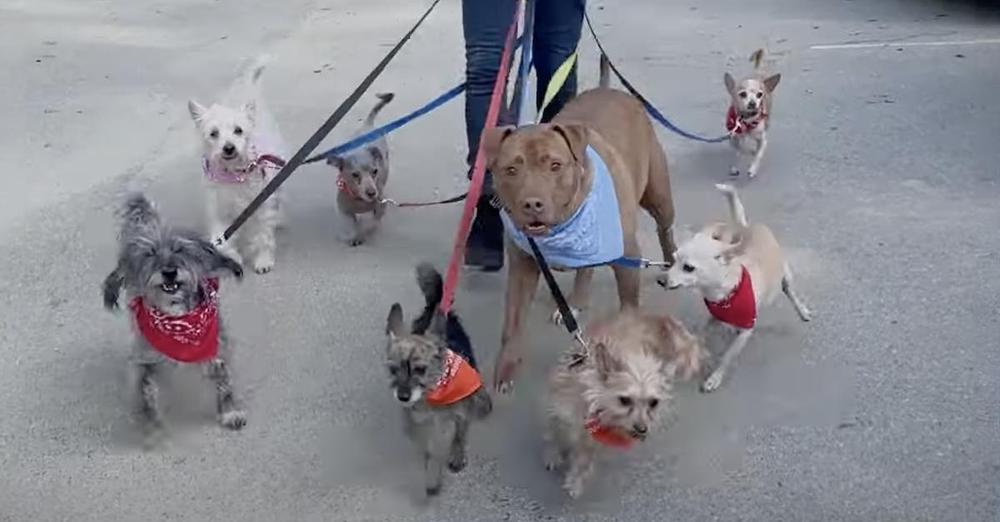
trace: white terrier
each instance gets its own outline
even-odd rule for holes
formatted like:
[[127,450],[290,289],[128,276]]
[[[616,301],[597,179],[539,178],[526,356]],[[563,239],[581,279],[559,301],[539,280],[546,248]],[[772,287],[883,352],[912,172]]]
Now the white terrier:
[[[207,188],[207,209],[210,233],[213,238],[221,237],[224,231],[273,177],[284,163],[286,157],[286,147],[275,121],[264,105],[260,95],[259,80],[265,66],[265,58],[255,61],[222,101],[206,107],[193,100],[189,101],[189,110],[203,141],[203,166]],[[274,266],[276,245],[275,232],[281,220],[280,191],[266,201],[227,244],[220,247],[222,251],[237,261],[243,262],[236,246],[249,258],[254,271],[260,274],[269,272]]]
[[676,261],[665,274],[658,277],[656,282],[665,288],[694,287],[700,290],[711,316],[710,324],[723,324],[735,330],[737,334],[714,370],[702,384],[702,392],[715,391],[721,384],[727,371],[745,346],[754,330],[759,309],[772,303],[780,292],[786,294],[802,321],[811,320],[811,313],[795,291],[790,268],[772,231],[763,224],[749,224],[742,204],[732,185],[718,184],[717,188],[727,196],[733,222],[710,224],[679,246],[675,257]]

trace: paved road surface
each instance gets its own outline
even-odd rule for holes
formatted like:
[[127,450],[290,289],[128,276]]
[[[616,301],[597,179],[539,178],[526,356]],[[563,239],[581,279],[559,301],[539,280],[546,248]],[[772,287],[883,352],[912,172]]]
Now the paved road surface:
[[[996,520],[1000,513],[1000,358],[998,354],[1000,117],[1000,17],[967,2],[774,0],[761,1],[592,3],[591,11],[619,65],[669,114],[691,130],[719,133],[726,104],[722,70],[745,70],[748,52],[766,43],[783,78],[778,91],[771,150],[760,179],[743,190],[751,219],[772,225],[790,252],[803,292],[818,314],[814,323],[803,326],[784,302],[768,313],[724,389],[709,397],[684,386],[669,430],[629,454],[604,464],[584,500],[571,504],[539,463],[538,381],[567,338],[544,320],[552,303],[541,291],[529,327],[534,351],[515,398],[501,401],[494,417],[474,430],[468,471],[449,479],[442,498],[421,502],[419,462],[405,441],[380,367],[384,316],[395,299],[412,312],[420,304],[411,269],[422,258],[444,265],[459,207],[392,212],[375,242],[352,250],[334,240],[334,177],[322,165],[300,169],[289,183],[290,214],[275,273],[224,287],[225,312],[238,342],[237,378],[252,415],[244,433],[223,433],[211,421],[211,397],[195,376],[179,371],[170,387],[171,446],[151,453],[141,451],[128,412],[126,320],[101,310],[97,288],[115,255],[112,210],[127,189],[145,188],[174,222],[198,225],[201,219],[196,143],[184,103],[192,95],[206,102],[224,90],[241,61],[264,51],[277,56],[264,81],[267,97],[292,144],[304,140],[427,4],[384,0],[156,1],[1,0],[0,155],[5,166],[0,224],[0,521],[275,520],[575,520]],[[421,199],[459,190],[463,153],[460,103],[454,103],[393,136],[393,196]],[[374,87],[399,94],[383,117],[397,116],[457,82],[463,74],[459,7],[446,1]],[[709,188],[724,178],[730,151],[665,135],[681,223],[696,224],[724,213],[723,200]],[[498,346],[503,275],[464,275],[457,303],[487,363]],[[705,316],[694,295],[659,292],[651,272],[644,275],[645,303],[697,324]],[[595,290],[596,312],[614,308],[612,277],[602,272]],[[593,45],[584,38],[583,85],[597,81]],[[369,98],[328,143],[345,138],[368,109]],[[886,47],[810,48],[819,44],[906,42]],[[643,245],[653,252],[652,223],[644,222]],[[967,45],[909,45],[972,40]]]

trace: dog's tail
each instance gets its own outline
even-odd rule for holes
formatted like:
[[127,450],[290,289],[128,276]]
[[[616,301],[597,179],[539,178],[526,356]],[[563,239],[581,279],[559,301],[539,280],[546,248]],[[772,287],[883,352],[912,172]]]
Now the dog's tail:
[[[425,306],[421,314],[413,322],[411,329],[415,334],[422,335],[431,327],[432,323],[443,325],[443,331],[435,332],[443,337],[449,349],[466,359],[472,367],[478,369],[470,338],[464,328],[456,314],[450,313],[445,317],[441,317],[439,308],[443,297],[443,280],[441,274],[429,263],[424,262],[417,265],[416,272],[418,285],[425,297]],[[435,317],[438,321],[445,320],[439,323],[435,323]]]
[[750,226],[746,215],[745,209],[741,201],[735,188],[729,184],[716,184],[716,188],[726,195],[730,208],[732,218],[739,226],[744,227]]
[[247,85],[251,86],[255,86],[259,84],[259,81],[264,71],[271,60],[271,55],[263,54],[251,60],[245,68],[242,76]]
[[375,95],[379,100],[369,113],[365,121],[366,126],[373,126],[377,114],[389,103],[394,99],[394,93],[388,92],[390,93],[379,93]]
[[763,61],[765,52],[763,48],[759,48],[753,52],[750,56],[750,62],[754,64],[754,69],[759,69]]
[[123,240],[136,236],[138,232],[146,232],[160,228],[160,217],[158,212],[152,202],[143,193],[132,193],[126,199],[125,203],[119,213],[122,220],[121,236]]
[[600,59],[600,64],[599,71],[600,69],[599,84],[599,88],[610,88],[610,77],[611,73],[610,66],[610,62],[606,55],[602,53]]

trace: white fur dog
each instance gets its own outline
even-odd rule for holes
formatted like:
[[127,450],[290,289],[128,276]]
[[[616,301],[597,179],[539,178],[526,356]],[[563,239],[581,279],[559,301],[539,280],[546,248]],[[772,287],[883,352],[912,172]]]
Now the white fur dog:
[[716,223],[708,225],[678,247],[675,264],[664,274],[657,278],[657,283],[666,288],[695,287],[699,289],[712,316],[709,324],[720,323],[735,329],[737,334],[715,369],[703,383],[701,391],[712,392],[720,386],[728,369],[743,349],[754,330],[759,309],[772,303],[780,290],[786,295],[803,321],[811,320],[811,313],[794,290],[791,272],[774,235],[766,225],[748,223],[744,208],[734,188],[730,185],[721,184],[715,186],[728,197],[733,223]]
[[736,149],[736,157],[730,171],[731,175],[738,176],[740,172],[740,163],[747,164],[747,157],[751,158],[746,172],[751,179],[759,172],[760,165],[768,145],[767,133],[770,123],[773,93],[781,78],[781,74],[775,74],[766,78],[759,76],[759,70],[764,54],[764,49],[759,49],[751,55],[751,61],[754,65],[754,74],[737,83],[727,71],[724,76],[724,82],[732,101],[727,113],[726,127],[729,132],[731,145]]
[[[224,231],[279,170],[286,157],[286,147],[275,121],[264,105],[260,93],[259,80],[266,64],[263,57],[254,62],[219,103],[206,107],[193,100],[189,101],[189,111],[201,136],[203,145],[203,166],[207,190],[207,209],[210,235],[214,238],[221,237]],[[275,231],[281,220],[280,191],[266,201],[221,250],[240,263],[243,259],[238,250],[248,257],[255,272],[262,274],[270,271],[274,267],[276,246]]]

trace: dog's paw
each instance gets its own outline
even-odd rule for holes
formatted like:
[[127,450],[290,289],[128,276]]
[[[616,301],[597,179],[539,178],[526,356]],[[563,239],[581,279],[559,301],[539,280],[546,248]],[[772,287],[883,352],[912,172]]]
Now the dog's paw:
[[810,322],[813,317],[813,312],[807,308],[803,307],[798,311],[800,318],[803,322]]
[[721,386],[725,373],[717,370],[712,373],[703,382],[701,386],[701,391],[704,393],[710,393],[717,390]]
[[567,477],[567,478],[563,486],[569,497],[573,499],[577,499],[583,494],[583,482],[582,478],[573,478]]
[[253,266],[255,272],[262,275],[270,272],[274,268],[275,261],[272,255],[267,254],[261,255],[255,259]]
[[562,452],[554,449],[545,449],[543,457],[543,463],[547,471],[555,471],[562,467],[564,463]]
[[356,247],[364,244],[366,240],[362,237],[354,237],[347,240],[347,244],[352,247]]
[[219,421],[220,425],[230,430],[237,431],[242,429],[247,424],[247,417],[245,411],[238,409],[234,409],[223,412],[219,416]]
[[749,179],[754,179],[757,175],[758,174],[756,170],[752,169],[748,169],[747,174]]
[[736,166],[732,166],[729,171],[729,175],[735,177],[740,175],[740,171],[739,170]]
[[[550,318],[551,322],[557,325],[562,325],[564,321],[563,315],[561,311],[557,308],[552,314]],[[570,310],[574,318],[579,322],[581,311],[582,310],[572,307],[571,306]]]
[[465,468],[467,464],[467,460],[464,452],[454,452],[450,457],[447,463],[447,466],[450,471],[454,473],[457,473],[461,471]]

